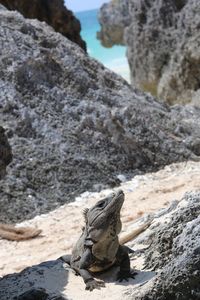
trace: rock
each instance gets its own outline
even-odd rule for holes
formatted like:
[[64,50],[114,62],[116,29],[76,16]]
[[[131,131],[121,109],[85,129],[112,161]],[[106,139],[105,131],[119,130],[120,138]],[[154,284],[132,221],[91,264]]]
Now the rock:
[[65,300],[69,299],[62,294],[63,289],[68,281],[68,270],[63,267],[63,263],[59,259],[54,261],[50,261],[44,262],[38,265],[27,268],[18,274],[14,274],[8,275],[0,279],[0,299],[3,300]]
[[171,56],[169,62],[159,81],[158,88],[158,96],[161,97],[169,103],[185,103],[192,102],[196,105],[200,105],[199,97],[200,89],[199,83],[200,77],[199,69],[200,63],[200,55],[198,50],[200,45],[199,28],[199,17],[200,3],[196,0],[191,1],[185,1],[185,4],[178,13],[177,24],[174,24],[174,32],[176,29],[176,35],[173,41],[171,42],[175,44],[175,48]]
[[127,46],[127,54],[131,72],[132,82],[141,89],[151,92],[153,95],[157,95],[157,88],[165,67],[167,66],[172,53],[176,48],[174,40],[175,40],[177,36],[175,32],[174,27],[177,19],[178,9],[176,6],[177,1],[167,0],[168,1],[160,0],[152,0],[148,1],[142,0],[138,1],[130,0],[129,4],[131,19],[131,24],[126,30],[126,36],[125,38]]
[[98,17],[101,28],[100,32],[97,33],[97,37],[101,42],[104,47],[111,47],[114,45],[124,45],[124,28],[128,26],[130,22],[130,19],[128,3],[130,1],[126,0],[120,1],[121,0],[117,0],[107,3],[103,4],[99,12]]
[[80,34],[81,26],[79,20],[74,16],[72,12],[66,8],[63,0],[35,0],[28,2],[25,0],[0,0],[0,4],[4,5],[6,7],[10,10],[16,10],[20,12],[24,17],[33,19],[37,19],[46,23],[54,28],[56,32],[59,32],[69,39],[77,44],[86,51],[86,43],[82,39]]
[[115,185],[119,180],[116,175],[122,174],[128,178],[140,172],[155,170],[169,163],[199,158],[198,143],[200,139],[200,108],[189,106],[183,107],[178,105],[172,108],[156,101],[153,97],[133,89],[127,82],[95,60],[90,59],[82,49],[45,24],[35,20],[26,19],[16,12],[5,10],[1,5],[0,10],[0,114],[1,120],[8,130],[13,153],[13,160],[12,167],[6,179],[1,182],[0,193],[0,219],[4,222],[17,222],[51,210],[67,202],[73,201],[75,197],[99,184],[105,187],[110,184]]
[[10,145],[9,145],[7,137],[6,137],[4,128],[1,125],[0,128],[0,179],[1,179],[5,176],[6,172],[6,168],[8,164],[12,161],[12,153]]
[[[198,0],[148,0],[124,0],[114,6],[112,1],[101,8],[99,17],[102,28],[100,38],[108,44],[112,45],[116,43],[115,38],[116,34],[114,30],[115,26],[119,21],[121,25],[119,32],[125,32],[122,39],[127,47],[127,53],[131,74],[131,80],[133,85],[156,96],[160,99],[170,104],[179,103],[183,104],[193,102],[199,106],[199,95],[200,91],[199,84],[199,68],[200,62],[199,47],[200,43],[199,32],[199,16],[200,4]],[[129,7],[122,13],[121,6]],[[126,19],[130,21],[126,23],[121,22],[121,20]],[[112,15],[109,19],[105,17]]]
[[129,292],[129,295],[132,295],[133,299],[142,300],[146,300],[150,299],[155,300],[162,300],[179,299],[183,300],[190,299],[199,299],[200,292],[199,283],[199,276],[200,258],[199,254],[200,244],[200,219],[199,215],[200,207],[200,193],[189,193],[184,196],[182,200],[173,210],[161,217],[155,220],[149,231],[149,236],[148,243],[150,243],[149,247],[145,249],[146,267],[156,270],[157,274],[152,281],[148,288],[142,289],[140,294],[136,291]]
[[31,289],[22,294],[15,298],[18,300],[44,300],[48,299],[48,293],[47,295],[46,290],[41,288],[37,289],[33,288],[34,289]]

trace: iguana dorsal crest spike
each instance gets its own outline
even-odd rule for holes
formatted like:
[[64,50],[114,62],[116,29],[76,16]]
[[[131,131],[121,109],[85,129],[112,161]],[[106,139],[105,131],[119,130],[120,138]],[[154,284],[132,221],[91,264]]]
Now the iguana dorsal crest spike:
[[87,222],[88,218],[87,220],[87,214],[89,210],[90,209],[86,208],[83,210],[83,214],[84,218],[86,224]]

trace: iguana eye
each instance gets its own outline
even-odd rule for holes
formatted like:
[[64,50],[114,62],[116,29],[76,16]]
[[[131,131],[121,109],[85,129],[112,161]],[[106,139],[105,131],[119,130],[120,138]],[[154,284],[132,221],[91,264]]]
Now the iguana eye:
[[100,208],[104,207],[105,203],[106,202],[102,201],[100,203],[99,201],[98,207]]

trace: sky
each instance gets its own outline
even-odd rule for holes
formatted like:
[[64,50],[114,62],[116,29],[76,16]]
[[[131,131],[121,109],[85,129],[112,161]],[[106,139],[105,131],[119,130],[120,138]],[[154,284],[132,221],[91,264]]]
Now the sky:
[[68,9],[73,10],[71,11],[76,12],[98,8],[104,3],[111,1],[109,0],[65,0],[65,3]]

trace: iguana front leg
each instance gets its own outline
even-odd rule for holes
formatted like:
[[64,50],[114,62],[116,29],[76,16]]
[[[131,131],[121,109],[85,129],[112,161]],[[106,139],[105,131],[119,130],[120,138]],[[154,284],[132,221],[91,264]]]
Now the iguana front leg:
[[75,270],[80,274],[84,281],[86,285],[86,288],[84,289],[91,291],[96,288],[96,289],[100,289],[101,287],[105,287],[105,283],[103,281],[99,280],[95,280],[89,271],[88,271],[90,267],[95,261],[95,259],[91,252],[91,248],[87,248],[83,254],[79,262],[79,266]]
[[105,283],[103,281],[99,280],[95,280],[89,272],[85,269],[79,269],[79,271],[78,271],[81,276],[82,277],[84,281],[86,286],[85,289],[91,291],[94,289],[100,289],[101,287],[105,287]]
[[120,282],[124,280],[128,281],[128,278],[134,278],[137,273],[138,272],[135,272],[131,271],[130,266],[130,259],[128,253],[129,252],[128,247],[120,245],[116,256],[117,260],[118,263],[120,267],[120,271],[118,273],[117,278]]

